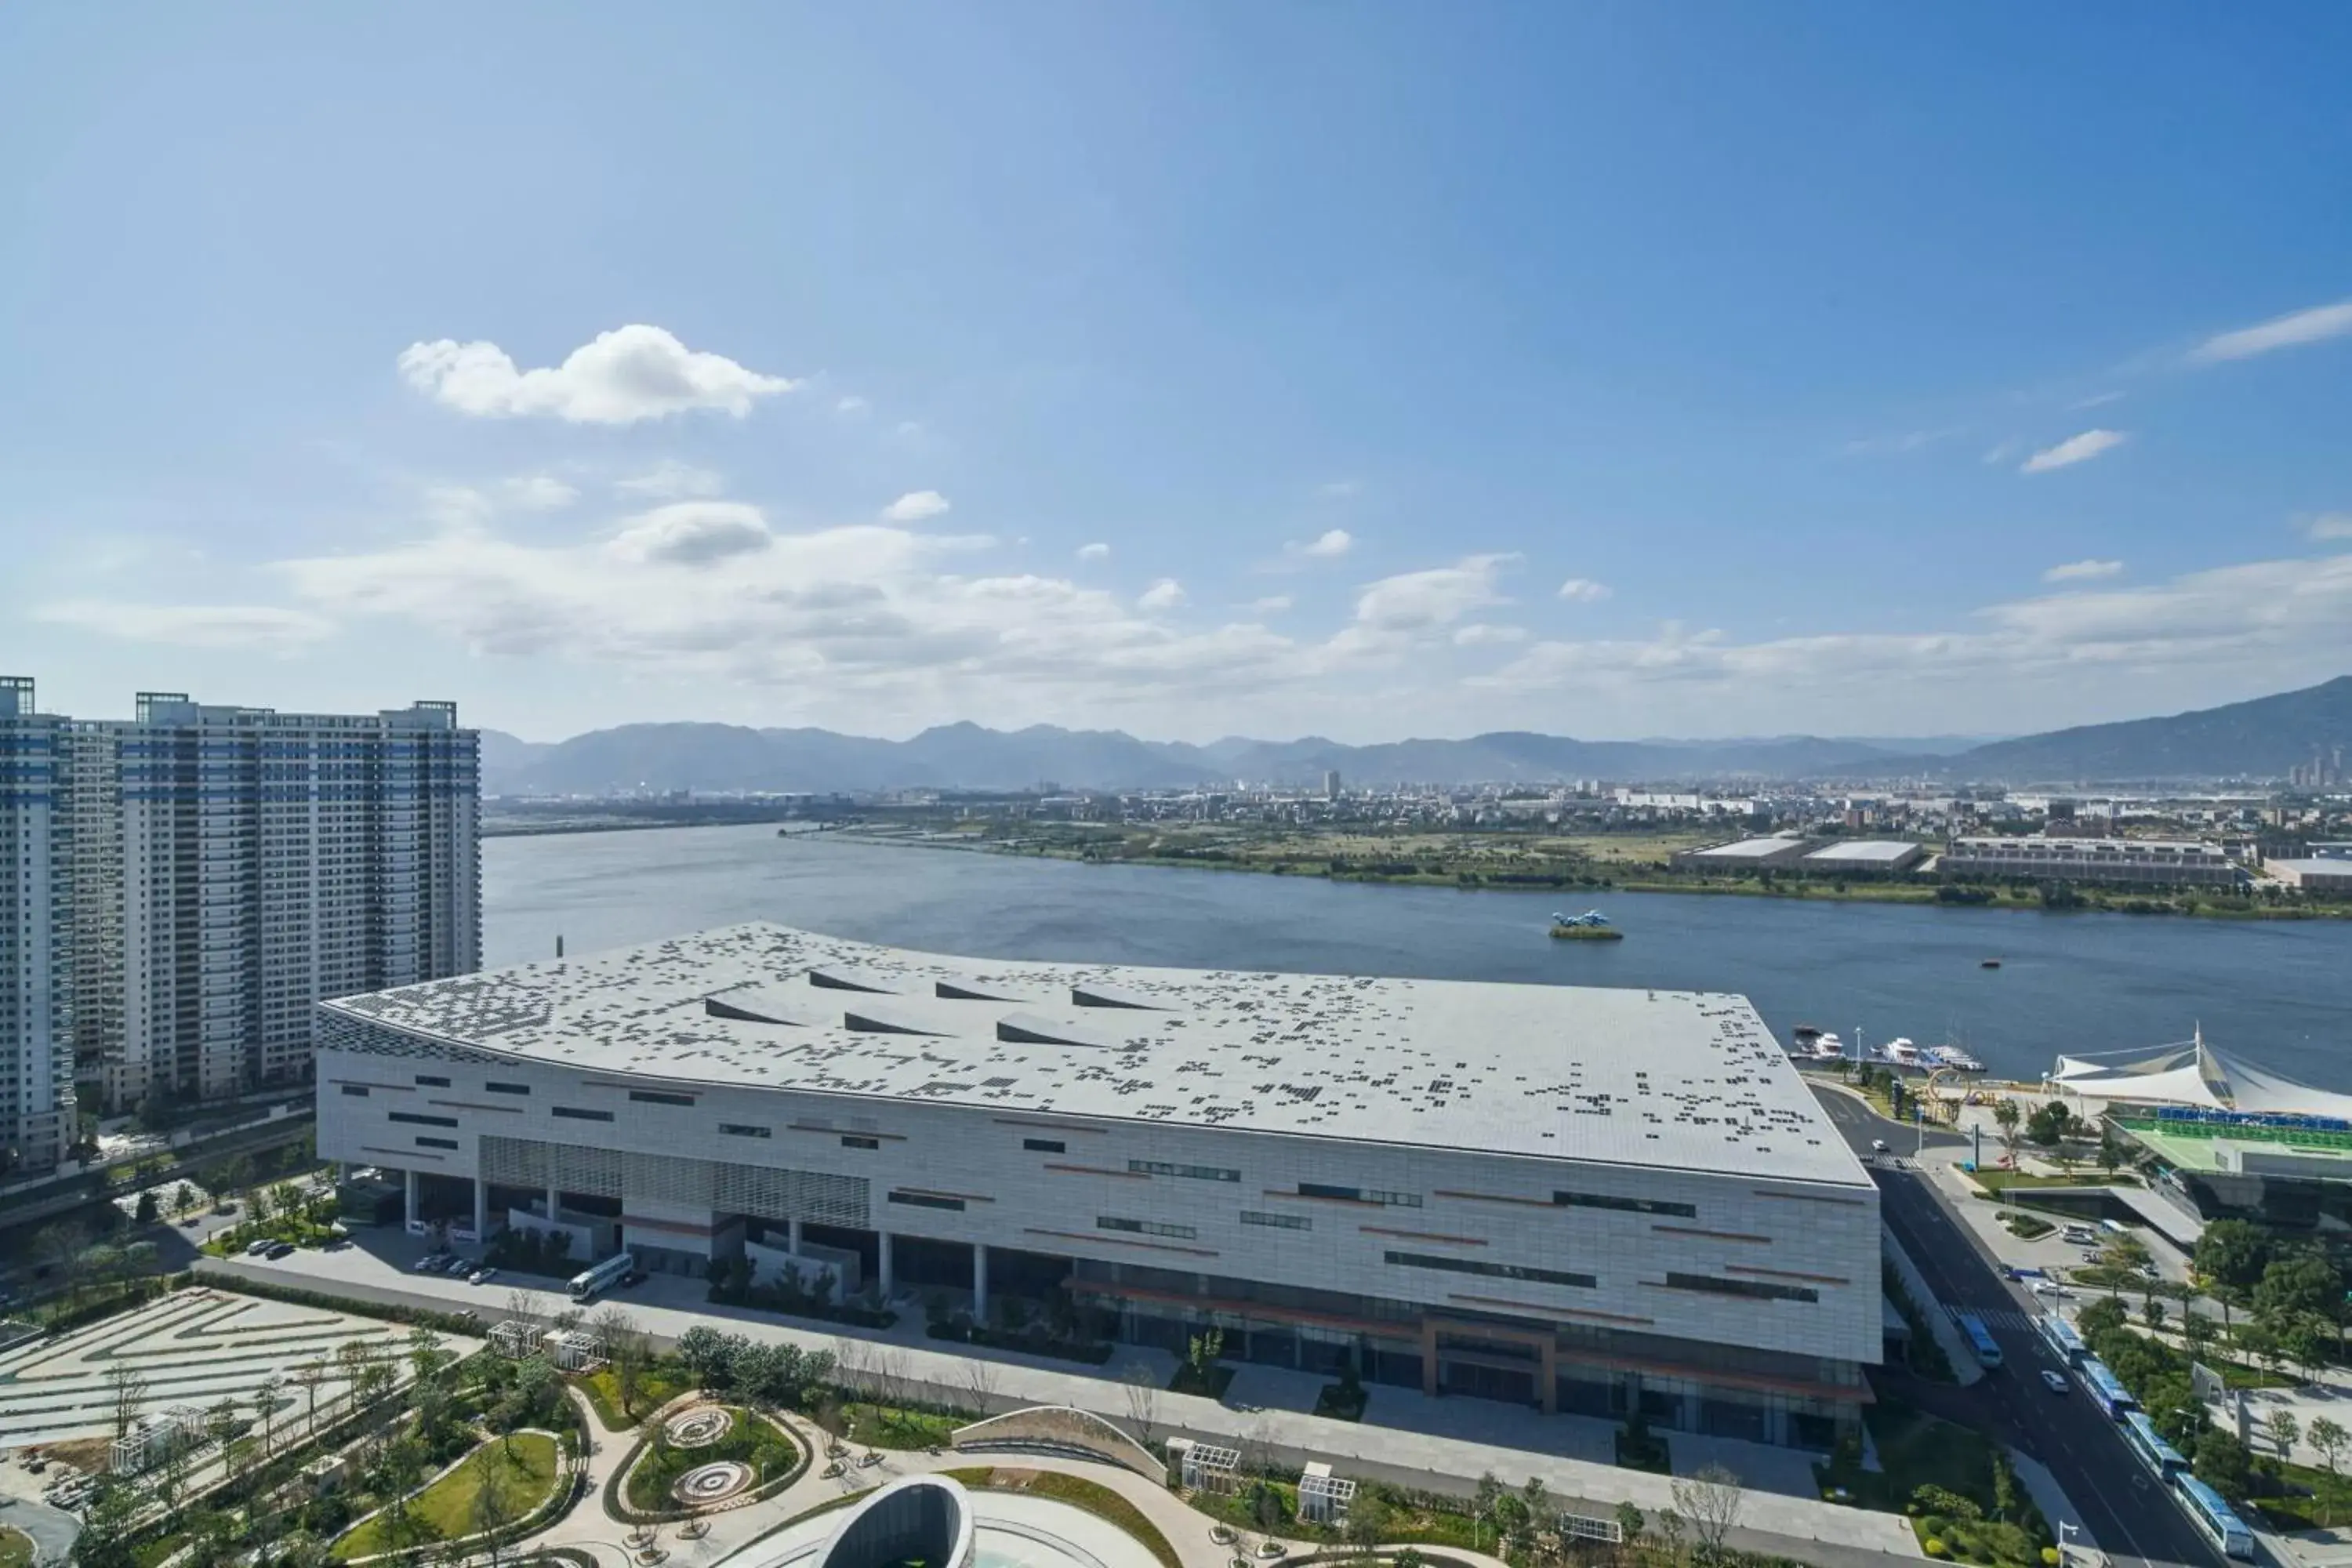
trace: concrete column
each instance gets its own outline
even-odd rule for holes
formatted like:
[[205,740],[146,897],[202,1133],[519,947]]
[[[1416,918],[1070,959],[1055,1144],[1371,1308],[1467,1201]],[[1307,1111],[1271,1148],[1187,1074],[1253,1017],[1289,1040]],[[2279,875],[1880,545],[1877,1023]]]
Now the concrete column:
[[560,1220],[560,1194],[558,1189],[551,1182],[547,1187],[545,1196],[547,1219],[551,1223]]
[[1435,1398],[1439,1393],[1438,1337],[1434,1320],[1424,1319],[1421,1334],[1422,1389],[1424,1396]]
[[788,1220],[788,1251],[796,1258],[801,1255],[803,1245],[803,1221],[796,1217]]
[[975,1323],[985,1323],[988,1309],[988,1250],[985,1244],[974,1243],[972,1247],[973,1258],[972,1316]]
[[418,1209],[418,1186],[417,1173],[413,1167],[404,1172],[404,1218],[408,1221],[415,1221],[422,1217]]
[[1548,1338],[1539,1344],[1539,1375],[1538,1403],[1541,1412],[1547,1415],[1558,1414],[1558,1373],[1556,1342]]
[[892,1297],[895,1288],[893,1237],[887,1230],[878,1233],[878,1275],[880,1290],[886,1302]]
[[473,1182],[473,1226],[478,1241],[487,1242],[488,1235],[488,1183],[478,1175]]

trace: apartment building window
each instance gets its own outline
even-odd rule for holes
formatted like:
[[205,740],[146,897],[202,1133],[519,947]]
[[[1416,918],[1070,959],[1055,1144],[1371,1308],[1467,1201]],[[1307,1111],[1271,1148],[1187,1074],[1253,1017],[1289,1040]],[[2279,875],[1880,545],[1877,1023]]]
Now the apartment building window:
[[1024,1138],[1023,1145],[1025,1151],[1055,1153],[1066,1152],[1065,1141],[1038,1138]]
[[772,1130],[766,1126],[745,1124],[721,1123],[719,1130],[721,1134],[733,1136],[766,1139],[772,1137]]
[[1422,1207],[1424,1202],[1419,1194],[1307,1182],[1297,1183],[1298,1196],[1323,1198],[1393,1206]]
[[396,1111],[388,1113],[388,1120],[394,1122],[440,1127],[455,1128],[460,1125],[458,1119],[422,1113]]
[[1664,1284],[1671,1289],[1741,1297],[1749,1299],[1817,1303],[1820,1292],[1809,1287],[1794,1286],[1759,1280],[1730,1279],[1670,1272],[1666,1275]]
[[488,1092],[514,1095],[529,1095],[531,1091],[528,1085],[490,1081],[486,1081],[484,1088]]
[[1385,1261],[1393,1266],[1453,1273],[1513,1279],[1585,1289],[1597,1289],[1597,1278],[1588,1274],[1529,1266],[1392,1250],[1385,1253]]
[[1148,1221],[1115,1216],[1098,1216],[1096,1223],[1098,1229],[1150,1235],[1180,1239],[1194,1239],[1198,1236],[1195,1226],[1171,1223]]
[[609,1110],[562,1106],[551,1107],[551,1114],[558,1118],[610,1122],[614,1120],[613,1112]]
[[691,1095],[651,1090],[632,1090],[629,1094],[629,1100],[635,1102],[691,1107],[697,1103],[695,1097]]
[[1182,1164],[1130,1159],[1127,1163],[1129,1173],[1234,1183],[1240,1180],[1241,1173],[1235,1169],[1201,1165]]
[[1240,1213],[1240,1222],[1244,1225],[1295,1230],[1311,1230],[1313,1222],[1308,1216],[1245,1210]]
[[430,1136],[419,1136],[414,1141],[418,1147],[456,1151],[459,1146],[457,1141]]
[[933,1194],[897,1190],[893,1190],[887,1195],[887,1201],[895,1205],[961,1212],[967,1207],[962,1198]]
[[843,1135],[840,1139],[841,1145],[847,1148],[866,1150],[879,1150],[880,1142],[878,1138],[858,1135]]
[[451,1088],[451,1079],[446,1076],[418,1074],[414,1079],[417,1086],[423,1087]]
[[1555,1205],[1583,1207],[1696,1219],[1697,1213],[1696,1205],[1688,1203],[1559,1191],[1554,1191],[1551,1200]]
[[366,1086],[361,1085],[347,1084],[340,1086],[341,1095],[364,1098],[370,1096],[370,1089]]

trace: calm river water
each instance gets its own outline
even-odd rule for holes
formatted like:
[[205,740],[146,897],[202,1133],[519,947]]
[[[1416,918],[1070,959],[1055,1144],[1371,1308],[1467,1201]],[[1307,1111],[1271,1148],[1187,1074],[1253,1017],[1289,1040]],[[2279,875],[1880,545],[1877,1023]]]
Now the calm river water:
[[[1745,992],[1782,1039],[1801,1021],[1875,1043],[1904,1034],[1928,1044],[1958,1037],[2003,1076],[2036,1078],[2058,1053],[2110,1050],[2184,1040],[2200,1020],[2210,1043],[2316,1086],[2352,1091],[2352,921],[2211,922],[2171,918],[1778,900],[1708,895],[1461,892],[1194,870],[1101,866],[778,836],[753,826],[495,838],[484,843],[485,958],[492,966],[551,956],[559,933],[574,954],[757,918],[897,946],[972,955]],[[1596,902],[1628,933],[1622,943],[1566,943],[1548,937],[1549,912]]]

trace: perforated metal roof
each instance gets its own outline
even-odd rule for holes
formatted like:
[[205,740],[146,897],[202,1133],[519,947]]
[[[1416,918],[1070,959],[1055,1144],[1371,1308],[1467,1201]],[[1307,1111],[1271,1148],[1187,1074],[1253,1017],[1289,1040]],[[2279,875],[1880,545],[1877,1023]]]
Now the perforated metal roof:
[[1746,997],[1722,994],[998,961],[930,955],[754,922],[593,955],[530,964],[323,1003],[331,1011],[458,1046],[614,1075],[659,1080],[967,1103],[994,1110],[1144,1121],[1867,1185],[1866,1177]]

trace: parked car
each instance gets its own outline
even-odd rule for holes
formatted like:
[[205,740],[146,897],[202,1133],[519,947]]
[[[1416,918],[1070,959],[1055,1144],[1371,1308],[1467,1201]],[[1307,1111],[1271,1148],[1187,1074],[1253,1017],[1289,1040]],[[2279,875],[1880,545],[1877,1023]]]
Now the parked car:
[[1888,1152],[1890,1147],[1886,1141],[1880,1139],[1874,1139],[1871,1146],[1874,1152],[1883,1153]]
[[272,1239],[265,1237],[250,1242],[243,1250],[246,1257],[258,1257],[269,1251],[274,1244]]
[[2073,1299],[2074,1292],[2056,1281],[2044,1279],[2035,1282],[2032,1288],[2033,1293],[2039,1296],[2054,1299]]
[[438,1272],[446,1255],[438,1253],[432,1253],[419,1258],[413,1266],[413,1271],[420,1273]]
[[468,1284],[478,1286],[488,1283],[497,1277],[498,1269],[494,1267],[487,1266],[477,1269],[467,1277]]
[[2052,1394],[2063,1395],[2069,1392],[2069,1384],[2063,1375],[2053,1370],[2042,1369],[2040,1373],[2041,1380]]
[[264,1256],[269,1260],[280,1260],[294,1254],[296,1248],[292,1243],[280,1241],[269,1247]]

